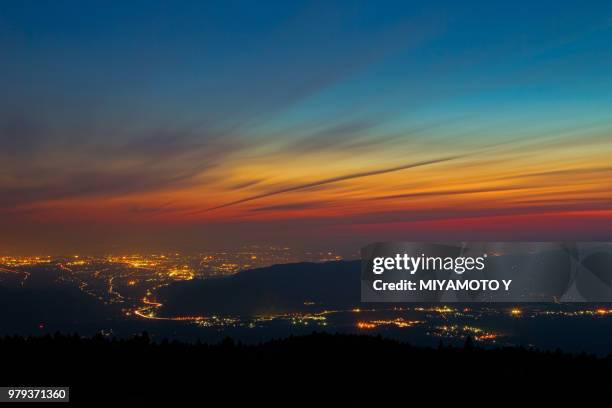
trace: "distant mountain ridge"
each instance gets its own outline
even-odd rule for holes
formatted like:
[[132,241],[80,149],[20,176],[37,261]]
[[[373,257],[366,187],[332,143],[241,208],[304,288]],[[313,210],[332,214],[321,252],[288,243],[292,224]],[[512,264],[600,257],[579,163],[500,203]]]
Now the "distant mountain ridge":
[[360,261],[336,261],[323,263],[306,263],[284,264],[244,271],[231,276],[216,278],[178,282],[157,291],[158,298],[164,305],[159,315],[231,314],[242,315],[253,315],[302,311],[312,308],[308,303],[313,302],[318,306],[331,307],[349,307],[360,303]]

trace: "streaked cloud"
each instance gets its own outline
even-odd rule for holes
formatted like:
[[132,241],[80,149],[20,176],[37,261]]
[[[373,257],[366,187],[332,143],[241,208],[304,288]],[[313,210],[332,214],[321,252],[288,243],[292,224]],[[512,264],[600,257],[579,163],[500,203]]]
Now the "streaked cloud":
[[[34,242],[40,236],[59,245],[68,237],[106,237],[110,242],[132,233],[136,243],[162,236],[178,245],[267,240],[318,244],[323,238],[353,246],[368,240],[402,238],[407,235],[441,237],[486,233],[498,226],[508,237],[544,234],[558,228],[557,235],[605,236],[612,204],[612,122],[612,93],[610,4],[585,5],[572,2],[528,9],[488,2],[390,3],[361,2],[350,5],[328,1],[273,4],[165,4],[155,7],[127,4],[83,12],[81,3],[41,4],[14,3],[5,7],[0,38],[5,63],[0,64],[0,225],[7,237],[0,245]],[[76,13],[84,18],[78,25],[66,17]]]

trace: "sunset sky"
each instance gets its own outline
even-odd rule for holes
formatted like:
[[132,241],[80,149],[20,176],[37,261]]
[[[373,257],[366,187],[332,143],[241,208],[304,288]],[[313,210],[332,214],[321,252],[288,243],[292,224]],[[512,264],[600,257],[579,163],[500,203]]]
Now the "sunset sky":
[[350,252],[372,241],[475,239],[507,240],[612,239],[612,2],[404,2],[254,2],[156,2],[0,1],[0,252],[47,252],[228,248],[253,244],[277,244],[300,247],[330,247]]

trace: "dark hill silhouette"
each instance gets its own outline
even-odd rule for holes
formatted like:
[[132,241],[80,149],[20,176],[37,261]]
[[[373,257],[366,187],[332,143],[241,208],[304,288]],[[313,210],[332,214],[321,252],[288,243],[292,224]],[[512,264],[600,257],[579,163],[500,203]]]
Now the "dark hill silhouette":
[[109,308],[97,300],[73,287],[61,286],[55,286],[43,288],[38,287],[12,288],[0,286],[0,321],[1,325],[0,332],[4,334],[18,333],[23,334],[30,334],[38,332],[41,328],[48,329],[67,327],[74,323],[97,323],[105,321],[112,312]]
[[351,307],[360,303],[360,261],[341,261],[324,263],[301,263],[277,265],[265,268],[244,271],[232,276],[180,282],[175,283],[158,291],[158,298],[164,305],[160,312],[169,315],[217,314],[229,314],[252,315],[307,310],[308,306],[303,302],[311,302],[328,307]]

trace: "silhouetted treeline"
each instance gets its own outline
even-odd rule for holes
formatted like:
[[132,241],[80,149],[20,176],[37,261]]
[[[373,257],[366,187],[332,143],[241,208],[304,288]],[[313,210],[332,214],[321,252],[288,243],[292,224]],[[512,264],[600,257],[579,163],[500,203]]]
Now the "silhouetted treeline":
[[436,348],[416,347],[381,337],[315,333],[311,335],[270,341],[256,345],[243,345],[227,339],[218,344],[167,342],[153,343],[145,333],[130,339],[109,339],[102,336],[83,338],[76,335],[62,335],[28,338],[12,336],[0,338],[0,385],[71,386],[71,401],[80,402],[153,401],[192,398],[208,401],[221,397],[227,401],[252,400],[281,402],[342,400],[362,402],[368,398],[378,401],[391,399],[405,401],[416,393],[443,398],[468,389],[471,393],[498,390],[508,396],[532,388],[559,393],[566,393],[587,382],[592,385],[607,377],[612,367],[612,358],[539,351],[525,348],[480,349],[469,339],[463,348],[443,346]]

